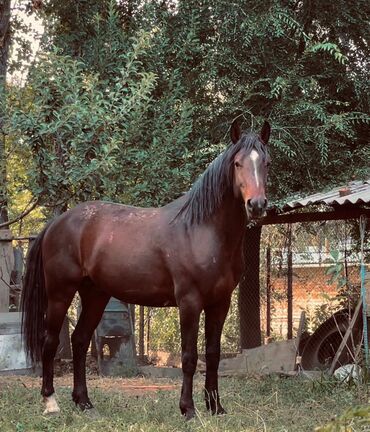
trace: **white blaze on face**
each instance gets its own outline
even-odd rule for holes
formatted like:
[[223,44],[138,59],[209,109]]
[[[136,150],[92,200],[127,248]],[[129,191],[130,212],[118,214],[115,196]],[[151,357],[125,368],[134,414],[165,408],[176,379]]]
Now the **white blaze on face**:
[[254,174],[256,182],[256,186],[259,187],[259,180],[257,166],[257,162],[259,158],[259,155],[257,151],[253,149],[250,154],[250,158],[253,164],[254,170]]
[[52,395],[48,397],[44,397],[45,409],[42,415],[53,414],[60,412],[60,409],[54,395]]

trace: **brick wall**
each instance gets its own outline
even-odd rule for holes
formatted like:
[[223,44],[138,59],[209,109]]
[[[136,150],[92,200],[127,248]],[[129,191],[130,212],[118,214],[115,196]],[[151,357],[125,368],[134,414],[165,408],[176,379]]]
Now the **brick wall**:
[[[333,299],[338,292],[336,284],[329,284],[330,276],[326,275],[327,267],[310,267],[294,267],[293,272],[293,334],[295,334],[298,327],[302,310],[305,310],[308,316],[313,315],[316,308],[325,304],[329,304],[335,307],[336,303]],[[271,278],[272,289],[276,295],[284,297],[282,300],[272,300],[271,320],[272,336],[286,338],[287,332],[287,302],[286,298],[287,280],[286,275],[279,277],[273,274]],[[359,266],[351,266],[348,270],[350,283],[355,284],[360,284],[359,271]],[[266,322],[266,307],[263,303],[261,310],[262,315],[261,320],[263,330],[265,330]]]

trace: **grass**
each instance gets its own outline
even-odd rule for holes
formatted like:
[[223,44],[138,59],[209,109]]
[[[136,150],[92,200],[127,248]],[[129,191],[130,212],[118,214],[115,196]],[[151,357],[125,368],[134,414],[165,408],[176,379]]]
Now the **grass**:
[[[370,431],[370,407],[364,403],[369,396],[365,394],[366,389],[362,389],[362,408],[357,388],[331,381],[314,382],[297,378],[288,378],[268,377],[259,379],[255,378],[221,378],[220,385],[223,404],[228,411],[227,416],[217,417],[210,416],[205,409],[202,390],[203,378],[196,377],[194,396],[198,413],[197,417],[188,423],[181,418],[178,408],[179,390],[162,391],[140,396],[136,396],[110,389],[91,389],[90,397],[101,415],[94,420],[75,408],[70,399],[71,388],[65,387],[57,387],[57,396],[62,411],[59,415],[48,417],[42,415],[41,397],[37,388],[25,388],[21,382],[17,381],[0,389],[0,431],[5,432],[11,431],[22,432],[30,431],[63,432],[81,431],[92,432],[128,431],[132,432],[217,431],[271,431],[276,432],[291,431],[297,432],[312,431],[320,425],[327,425],[323,431]],[[341,428],[344,424],[348,425],[347,429]],[[358,414],[351,417],[351,411]]]

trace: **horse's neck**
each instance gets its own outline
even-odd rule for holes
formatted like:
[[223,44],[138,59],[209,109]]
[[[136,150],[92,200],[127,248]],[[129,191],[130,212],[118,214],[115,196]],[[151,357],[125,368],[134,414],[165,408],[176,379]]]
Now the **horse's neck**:
[[213,219],[213,222],[217,231],[219,232],[225,247],[232,249],[237,249],[242,247],[242,241],[246,227],[247,220],[246,213],[243,203],[232,196],[228,196],[217,211]]

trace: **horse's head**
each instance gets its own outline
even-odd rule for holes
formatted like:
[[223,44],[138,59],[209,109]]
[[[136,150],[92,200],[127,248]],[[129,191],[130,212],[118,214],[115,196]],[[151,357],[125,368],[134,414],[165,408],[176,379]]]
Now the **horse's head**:
[[267,206],[266,191],[266,186],[268,167],[270,160],[267,150],[267,145],[269,138],[271,129],[269,124],[266,120],[259,135],[252,133],[242,133],[239,124],[234,120],[231,129],[231,139],[235,146],[241,149],[236,152],[233,162],[234,177],[234,193],[236,197],[241,197],[244,201],[248,219],[258,218],[265,215]]

